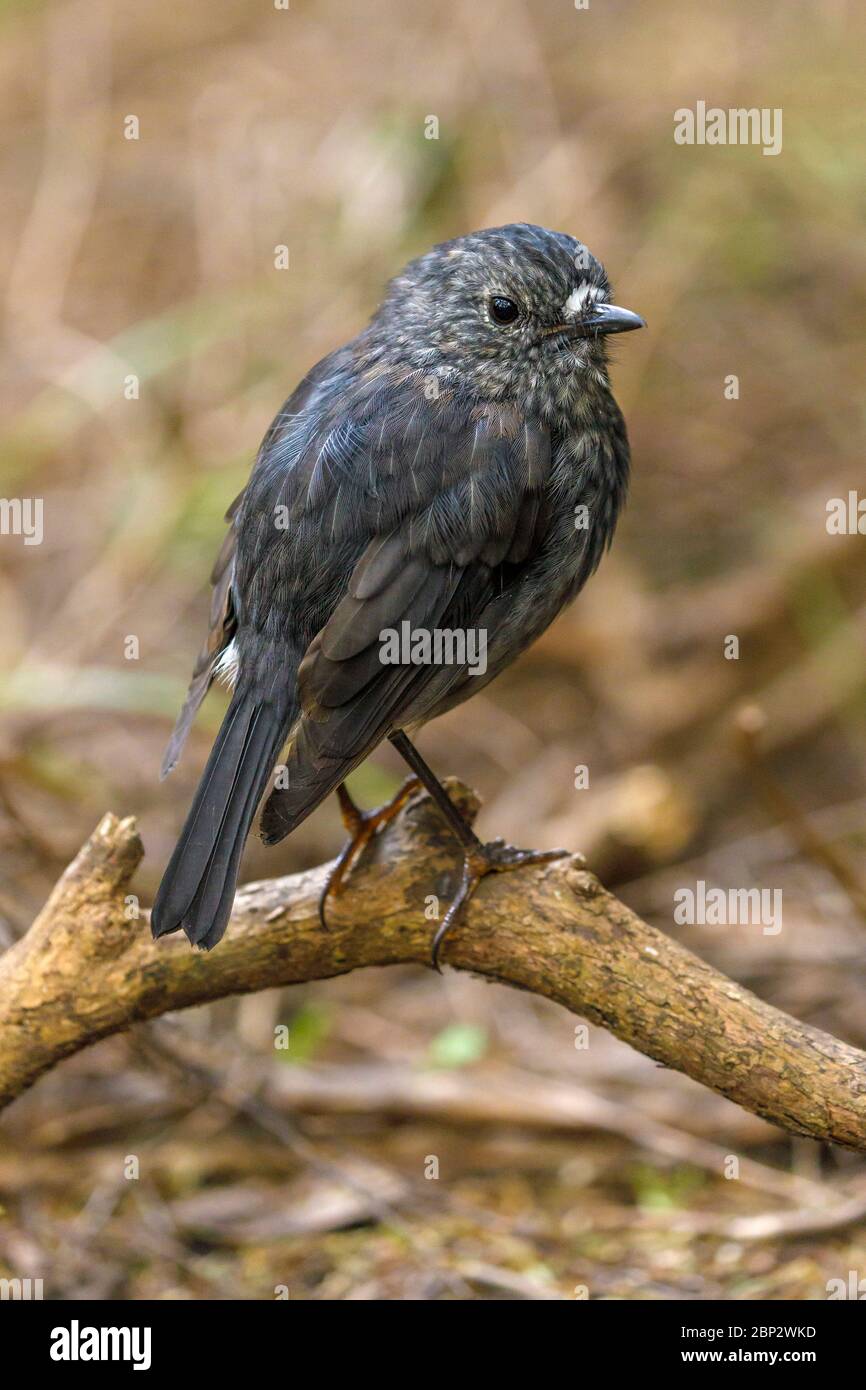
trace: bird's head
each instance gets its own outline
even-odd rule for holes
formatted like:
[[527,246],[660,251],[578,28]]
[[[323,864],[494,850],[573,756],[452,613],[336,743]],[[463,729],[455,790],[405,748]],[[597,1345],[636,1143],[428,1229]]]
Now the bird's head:
[[470,234],[438,246],[411,263],[392,282],[370,329],[385,347],[414,370],[432,374],[449,385],[460,384],[488,399],[513,399],[547,418],[574,408],[583,397],[606,385],[606,341],[608,336],[644,326],[639,315],[614,305],[604,268],[582,243],[568,235],[528,224],[514,224]]

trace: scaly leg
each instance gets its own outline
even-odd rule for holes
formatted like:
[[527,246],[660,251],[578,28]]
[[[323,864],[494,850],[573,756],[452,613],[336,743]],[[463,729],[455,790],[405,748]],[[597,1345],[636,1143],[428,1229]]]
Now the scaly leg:
[[350,837],[337,858],[328,875],[319,900],[319,916],[322,926],[327,930],[326,903],[329,896],[339,896],[355,863],[376,833],[396,816],[413,793],[422,786],[416,775],[407,779],[389,802],[373,811],[364,812],[355,804],[344,783],[339,784],[337,791],[343,821]]
[[431,965],[440,972],[439,957],[444,940],[459,919],[482,878],[492,872],[503,872],[530,865],[552,861],[567,856],[569,852],[565,850],[536,851],[519,849],[506,844],[500,839],[485,844],[475,835],[434,774],[405,734],[401,731],[391,736],[391,741],[432,797],[463,849],[464,860],[461,880],[458,890],[434,936],[431,949]]

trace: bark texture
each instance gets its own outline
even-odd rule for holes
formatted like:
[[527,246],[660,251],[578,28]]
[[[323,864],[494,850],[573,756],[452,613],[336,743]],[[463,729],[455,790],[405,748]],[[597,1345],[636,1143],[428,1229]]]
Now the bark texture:
[[[326,868],[245,886],[238,893],[227,937],[211,955],[193,951],[183,937],[151,942],[147,915],[130,900],[132,877],[144,851],[133,821],[107,815],[61,878],[29,932],[0,959],[0,1105],[7,1104],[62,1058],[137,1021],[234,994],[334,976],[361,967],[413,962],[426,965],[436,921],[425,916],[425,905],[434,894],[445,909],[458,867],[452,838],[426,794],[418,794],[366,852],[342,898],[331,903],[329,931],[320,926],[316,907]],[[659,1062],[682,1072],[793,1133],[830,1141],[866,1152],[866,1054],[777,1010],[644,922],[600,885],[577,857],[487,878],[443,951],[446,964],[545,996],[609,1031]],[[460,783],[448,787],[467,813],[474,814],[478,802]]]

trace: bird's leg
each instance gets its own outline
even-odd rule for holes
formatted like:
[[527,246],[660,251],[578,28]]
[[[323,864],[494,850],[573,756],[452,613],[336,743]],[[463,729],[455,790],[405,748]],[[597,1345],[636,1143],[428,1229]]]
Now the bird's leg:
[[459,919],[482,878],[492,872],[500,872],[559,859],[568,855],[566,850],[535,851],[518,849],[498,839],[485,844],[478,837],[454,804],[437,778],[405,734],[401,731],[391,735],[391,742],[430,794],[462,848],[464,859],[461,880],[457,892],[435,934],[431,949],[431,964],[440,972],[439,957],[444,940]]
[[329,896],[340,896],[347,877],[358,858],[375,834],[398,814],[409,798],[422,785],[417,777],[413,776],[406,780],[391,800],[375,810],[364,812],[354,802],[344,783],[340,784],[337,789],[342,819],[350,836],[329,872],[319,900],[319,916],[322,926],[327,930],[326,905]]

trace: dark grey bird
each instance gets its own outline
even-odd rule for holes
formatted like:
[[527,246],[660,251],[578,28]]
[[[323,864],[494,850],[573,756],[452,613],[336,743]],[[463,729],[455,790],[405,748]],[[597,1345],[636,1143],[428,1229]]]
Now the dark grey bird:
[[[432,248],[391,281],[381,306],[361,334],[314,366],[274,420],[260,448],[249,482],[228,513],[231,527],[214,569],[210,628],[163,763],[163,776],[175,766],[197,709],[215,677],[234,688],[229,706],[153,906],[154,936],[183,928],[192,944],[210,949],[221,939],[231,912],[241,853],[259,803],[271,786],[260,823],[263,841],[277,844],[336,789],[351,838],[330,874],[323,898],[340,891],[357,854],[420,782],[434,797],[464,852],[462,881],[433,941],[433,959],[482,875],[557,856],[478,840],[406,733],[478,692],[543,632],[592,574],[611,539],[626,492],[630,459],[625,425],[609,384],[606,337],[643,326],[641,317],[613,304],[604,267],[573,237],[524,223],[476,232]],[[387,807],[367,814],[354,806],[343,781],[385,739],[390,739],[415,774]],[[385,658],[385,635],[446,634],[432,656]]]

